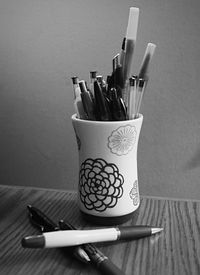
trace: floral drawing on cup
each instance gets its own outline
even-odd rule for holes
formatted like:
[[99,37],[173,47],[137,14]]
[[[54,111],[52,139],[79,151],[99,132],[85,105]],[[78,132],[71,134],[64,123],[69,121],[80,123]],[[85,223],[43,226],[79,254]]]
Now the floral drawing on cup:
[[139,203],[139,195],[138,186],[138,182],[136,179],[134,183],[133,182],[133,187],[130,192],[129,194],[131,199],[133,200],[133,203],[136,207]]
[[87,158],[82,164],[80,168],[79,181],[79,190],[80,198],[85,207],[89,210],[95,210],[99,212],[103,212],[108,208],[113,208],[117,203],[118,199],[122,196],[123,192],[123,188],[124,178],[120,173],[118,167],[112,163],[108,163],[104,160],[100,158],[95,159]]
[[113,153],[119,156],[128,154],[128,152],[132,150],[135,142],[136,140],[136,131],[135,126],[127,125],[126,126],[122,126],[113,131],[109,137],[108,138],[108,147],[112,153]]

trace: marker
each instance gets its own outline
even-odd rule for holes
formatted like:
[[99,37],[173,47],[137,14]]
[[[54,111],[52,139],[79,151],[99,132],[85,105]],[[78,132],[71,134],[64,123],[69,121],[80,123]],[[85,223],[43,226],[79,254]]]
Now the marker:
[[129,226],[125,227],[109,228],[104,229],[86,230],[73,230],[49,232],[43,233],[42,235],[30,236],[23,238],[21,243],[23,247],[30,248],[46,248],[63,247],[74,246],[88,243],[103,242],[123,240],[132,239],[136,239],[153,235],[164,230],[161,228],[153,228],[149,226]]
[[149,69],[151,62],[152,59],[156,48],[156,45],[152,43],[148,43],[146,49],[142,62],[140,67],[139,74],[139,78],[148,78],[149,73]]
[[126,85],[126,80],[130,78],[132,61],[136,42],[137,33],[139,16],[139,8],[133,7],[131,7],[129,12],[129,16],[126,34],[126,41],[125,54],[124,63],[123,68],[124,66],[124,79]]

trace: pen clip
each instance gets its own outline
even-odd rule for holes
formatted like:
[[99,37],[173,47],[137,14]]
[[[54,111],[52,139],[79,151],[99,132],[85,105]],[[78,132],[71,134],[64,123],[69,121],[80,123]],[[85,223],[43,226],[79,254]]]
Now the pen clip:
[[28,205],[27,208],[29,212],[29,219],[31,223],[34,227],[36,227],[42,232],[56,231],[59,230],[59,227],[50,219],[42,212],[38,209],[35,212],[35,208],[30,205]]

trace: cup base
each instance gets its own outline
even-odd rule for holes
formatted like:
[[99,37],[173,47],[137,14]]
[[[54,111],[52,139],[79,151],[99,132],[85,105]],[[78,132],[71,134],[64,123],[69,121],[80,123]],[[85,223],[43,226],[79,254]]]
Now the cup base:
[[80,211],[82,215],[83,218],[89,222],[93,224],[102,225],[117,225],[122,224],[126,222],[132,218],[134,213],[135,214],[136,214],[138,209],[136,209],[136,210],[128,214],[120,216],[112,217],[104,217],[96,216],[89,214],[83,213],[85,212]]

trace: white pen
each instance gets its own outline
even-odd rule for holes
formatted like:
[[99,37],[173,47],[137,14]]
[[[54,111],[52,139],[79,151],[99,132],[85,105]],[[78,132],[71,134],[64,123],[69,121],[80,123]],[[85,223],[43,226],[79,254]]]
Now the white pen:
[[79,80],[77,76],[73,76],[75,77],[72,77],[73,88],[74,92],[74,106],[77,116],[77,118],[85,119],[85,114],[82,101],[81,96],[81,92],[79,84]]
[[129,85],[128,102],[127,111],[128,117],[129,119],[133,119],[135,117],[136,111],[136,100],[137,84],[137,78],[136,76],[132,76],[129,80]]
[[135,118],[137,118],[139,114],[140,109],[143,96],[146,86],[148,80],[147,79],[139,78],[137,85],[137,96],[136,109]]
[[133,7],[131,7],[129,12],[129,16],[126,34],[126,39],[125,54],[123,67],[124,71],[124,81],[128,80],[130,78],[132,61],[136,42],[137,33],[139,16],[139,8]]
[[152,43],[148,43],[146,49],[142,62],[140,67],[139,74],[139,78],[148,78],[149,70],[150,65],[156,48],[156,45]]
[[131,239],[136,239],[153,235],[163,230],[163,228],[155,228],[148,226],[129,226],[125,227],[121,227],[101,229],[87,230],[66,230],[62,231],[62,230],[50,232],[43,233],[42,235],[30,236],[23,238],[21,243],[23,247],[28,248],[46,248],[63,247],[74,246],[87,243],[103,242],[112,241]]

